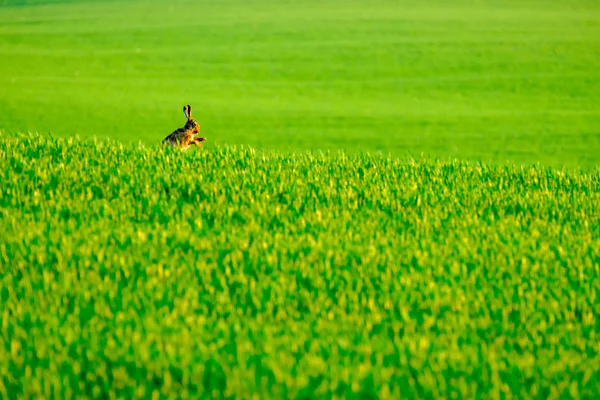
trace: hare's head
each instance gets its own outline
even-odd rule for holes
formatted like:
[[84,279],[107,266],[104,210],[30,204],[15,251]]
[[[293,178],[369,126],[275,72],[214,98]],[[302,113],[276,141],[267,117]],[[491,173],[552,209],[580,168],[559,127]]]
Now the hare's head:
[[185,130],[189,130],[190,131],[194,134],[198,134],[200,131],[200,126],[197,121],[195,121],[192,117],[192,112],[190,104],[183,107],[184,116],[188,119],[184,127]]

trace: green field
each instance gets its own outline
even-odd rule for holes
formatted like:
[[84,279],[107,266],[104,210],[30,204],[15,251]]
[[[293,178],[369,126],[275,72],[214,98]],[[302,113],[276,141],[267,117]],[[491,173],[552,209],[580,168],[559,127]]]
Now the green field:
[[449,160],[402,160],[373,155],[313,154],[290,156],[244,148],[215,147],[199,152],[181,152],[102,141],[0,136],[0,222],[4,239],[0,241],[1,291],[0,398],[71,398],[75,395],[98,398],[153,398],[153,392],[178,399],[203,395],[272,398],[341,397],[386,398],[508,398],[597,398],[600,393],[600,211],[600,173],[481,165]]
[[[0,399],[43,398],[372,398],[389,399],[412,398],[600,398],[600,6],[593,0],[324,1],[227,0],[223,1],[110,0],[98,1],[0,0]],[[184,123],[182,105],[190,103],[208,141],[203,148],[182,152],[158,146],[163,137]]]
[[285,151],[312,149],[382,152],[402,157],[427,155],[502,163],[507,160],[528,164],[538,161],[548,165],[590,167],[600,163],[600,8],[596,1],[573,0],[547,1],[316,1],[235,0],[221,1],[0,1],[0,130],[7,132],[38,132],[64,136],[109,137],[123,141],[156,143],[183,123],[182,106],[191,103],[210,143],[243,145]]

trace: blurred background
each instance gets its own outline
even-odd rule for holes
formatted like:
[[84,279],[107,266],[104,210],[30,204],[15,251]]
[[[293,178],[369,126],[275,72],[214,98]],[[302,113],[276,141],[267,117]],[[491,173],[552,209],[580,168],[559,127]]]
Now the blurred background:
[[596,1],[575,0],[539,1],[416,1],[300,0],[296,1],[254,0],[198,1],[136,0],[70,1],[0,0],[0,129],[6,133],[34,131],[60,136],[108,137],[127,142],[156,144],[185,121],[181,108],[188,103],[210,144],[240,144],[283,151],[324,150],[365,151],[404,156],[452,157],[498,163],[511,162],[590,167],[600,163],[600,7]]

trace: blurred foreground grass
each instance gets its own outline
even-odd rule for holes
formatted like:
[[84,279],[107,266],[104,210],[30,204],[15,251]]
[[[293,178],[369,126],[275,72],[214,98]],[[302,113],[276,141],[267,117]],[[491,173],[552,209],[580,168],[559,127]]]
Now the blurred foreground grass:
[[303,153],[291,156],[247,148],[214,146],[198,151],[180,152],[117,142],[0,135],[0,398],[68,397],[190,398],[258,393],[262,398],[374,396],[378,398],[503,398],[595,398],[599,395],[600,267],[600,171],[556,170],[540,167],[522,168],[430,159],[402,160],[373,155]]

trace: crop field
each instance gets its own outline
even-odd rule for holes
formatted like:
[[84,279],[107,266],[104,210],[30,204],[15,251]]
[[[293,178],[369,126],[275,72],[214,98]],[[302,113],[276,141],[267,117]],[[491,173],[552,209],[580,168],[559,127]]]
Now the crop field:
[[[43,398],[366,398],[389,399],[412,398],[600,398],[600,8],[594,0],[474,1],[226,0],[215,2],[183,0],[0,0],[0,399]],[[203,148],[183,152],[158,145],[165,136],[185,122],[181,108],[190,103],[207,139]]]
[[245,145],[288,152],[309,149],[381,152],[398,156],[455,157],[466,160],[502,163],[506,160],[529,165],[538,161],[547,165],[591,167],[600,163],[600,47],[600,8],[596,1],[466,0],[441,1],[277,0],[146,0],[80,1],[0,0],[0,130],[11,132],[36,132],[65,136],[108,137],[122,141],[157,143],[183,122],[182,105],[191,103],[206,136],[214,144]]
[[138,145],[33,136],[1,137],[0,163],[1,292],[0,396],[60,398],[82,395],[98,398],[232,396],[245,399],[252,393],[264,398],[349,397],[363,395],[372,398],[506,398],[596,398],[600,392],[600,172],[561,171],[540,167],[491,166],[451,160],[399,159],[374,155],[310,154],[290,156],[246,148],[214,147],[197,152],[181,152]]

